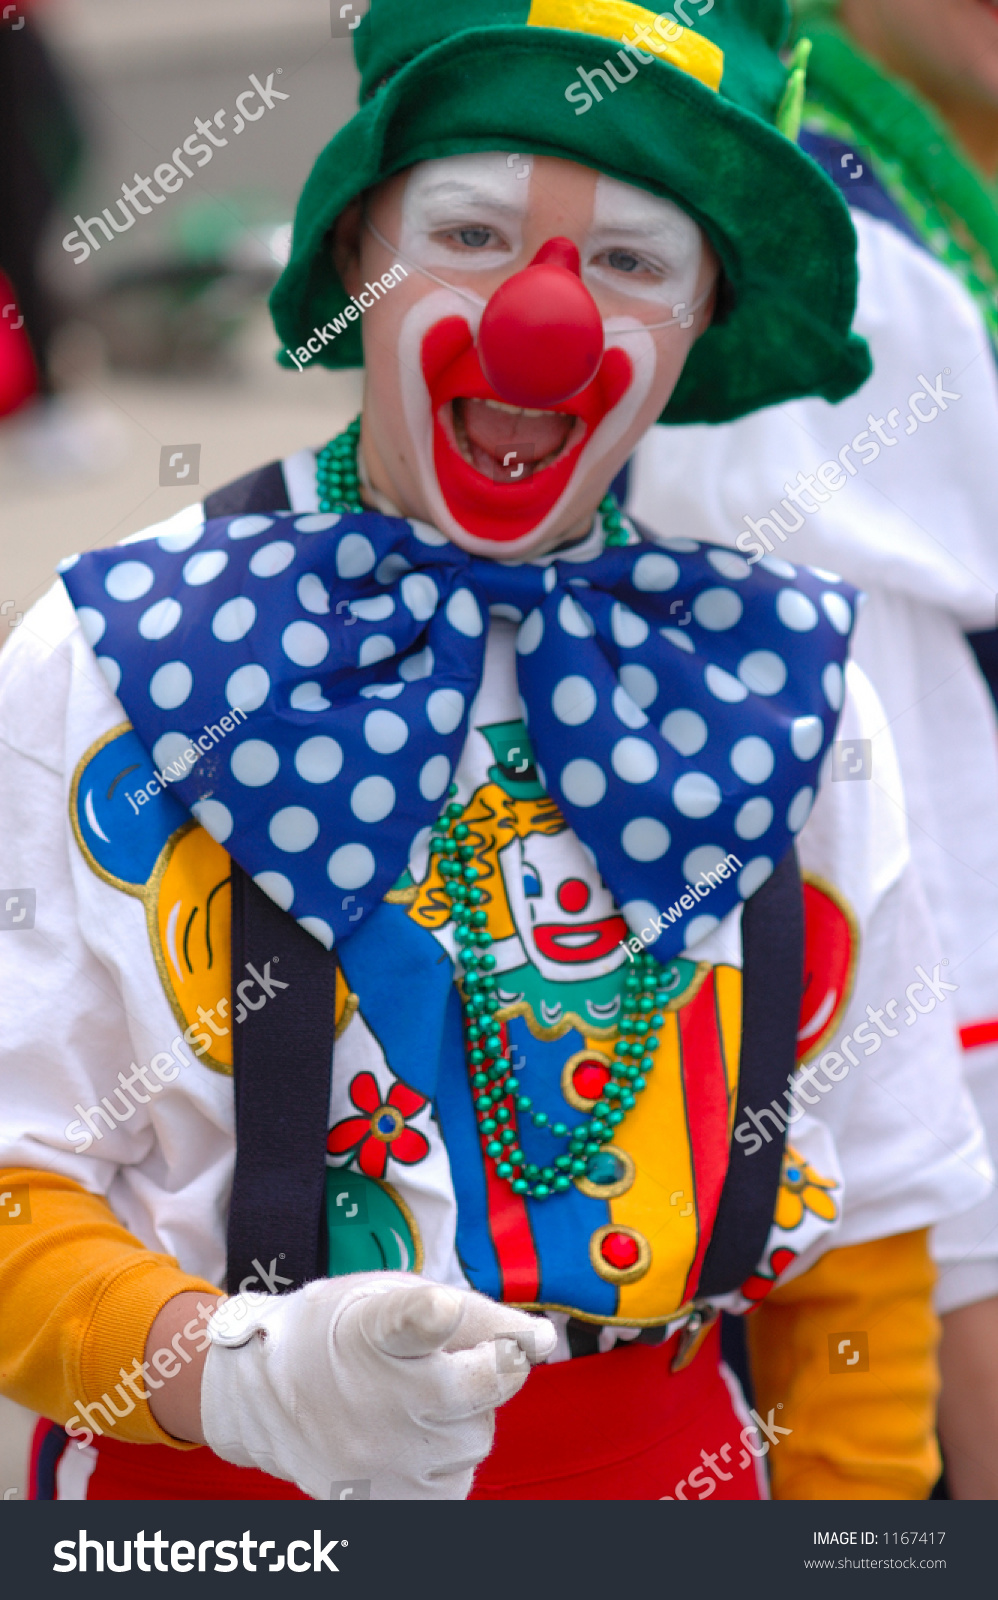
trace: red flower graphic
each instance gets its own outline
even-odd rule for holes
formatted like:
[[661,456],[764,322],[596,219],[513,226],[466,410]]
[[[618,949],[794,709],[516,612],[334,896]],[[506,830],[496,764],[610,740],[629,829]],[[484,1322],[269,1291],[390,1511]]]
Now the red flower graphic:
[[797,1252],[784,1246],[773,1250],[769,1260],[774,1276],[770,1277],[757,1273],[752,1274],[741,1286],[741,1294],[754,1303],[759,1303],[771,1292],[777,1280],[787,1269]]
[[349,1117],[336,1124],[328,1133],[327,1149],[330,1154],[340,1155],[359,1147],[358,1160],[361,1171],[371,1178],[383,1178],[389,1156],[408,1166],[423,1160],[429,1150],[429,1143],[422,1133],[407,1126],[407,1121],[427,1104],[427,1100],[397,1079],[384,1101],[373,1073],[363,1071],[352,1080],[349,1092],[352,1102],[363,1115]]

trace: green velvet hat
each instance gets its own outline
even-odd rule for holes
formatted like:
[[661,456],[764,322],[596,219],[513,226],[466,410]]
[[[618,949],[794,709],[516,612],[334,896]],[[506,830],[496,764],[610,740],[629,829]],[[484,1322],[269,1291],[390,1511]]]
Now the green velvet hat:
[[[783,0],[679,0],[661,13],[619,0],[375,0],[354,35],[361,78],[360,110],[322,151],[299,198],[290,259],[270,299],[274,323],[285,348],[295,351],[318,326],[342,312],[349,300],[331,261],[330,231],[345,206],[363,191],[417,162],[466,152],[505,150],[570,159],[677,202],[703,226],[721,259],[726,282],[723,315],[696,342],[662,420],[675,423],[722,422],[771,404],[814,394],[834,403],[854,391],[872,370],[865,341],[850,332],[857,291],[856,240],[847,209],[831,182],[795,144],[803,86],[803,65],[781,61],[789,14]],[[323,347],[316,359],[331,367],[363,365],[360,321]]]

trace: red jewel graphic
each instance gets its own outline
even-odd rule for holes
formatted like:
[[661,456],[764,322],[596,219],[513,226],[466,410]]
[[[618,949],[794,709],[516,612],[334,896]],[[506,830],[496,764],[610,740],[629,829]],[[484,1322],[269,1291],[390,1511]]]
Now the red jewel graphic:
[[634,1266],[639,1259],[639,1247],[637,1241],[630,1235],[620,1232],[612,1232],[605,1235],[600,1245],[600,1253],[608,1265],[619,1271],[624,1271]]
[[599,1100],[607,1083],[611,1076],[610,1070],[604,1063],[594,1060],[584,1060],[577,1065],[572,1073],[572,1086],[581,1099],[595,1102]]
[[342,1154],[359,1146],[358,1163],[362,1172],[372,1178],[383,1178],[389,1157],[405,1165],[412,1165],[422,1160],[429,1152],[429,1143],[422,1133],[407,1126],[407,1121],[427,1104],[426,1099],[400,1081],[394,1082],[384,1101],[375,1078],[370,1072],[361,1072],[351,1082],[349,1094],[354,1106],[366,1115],[346,1118],[331,1128],[327,1138],[327,1150],[332,1154]]

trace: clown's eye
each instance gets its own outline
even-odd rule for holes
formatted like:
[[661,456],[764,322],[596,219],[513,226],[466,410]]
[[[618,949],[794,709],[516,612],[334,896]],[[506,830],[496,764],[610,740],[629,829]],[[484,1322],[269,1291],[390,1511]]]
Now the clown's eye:
[[524,862],[523,869],[523,888],[525,897],[529,898],[541,896],[542,891],[539,877],[532,867]]
[[479,251],[488,248],[500,248],[503,242],[497,231],[485,225],[470,225],[465,227],[450,229],[435,236],[439,239],[460,250]]
[[593,266],[608,266],[612,271],[632,278],[659,279],[662,275],[661,268],[647,257],[625,249],[610,249],[594,259]]

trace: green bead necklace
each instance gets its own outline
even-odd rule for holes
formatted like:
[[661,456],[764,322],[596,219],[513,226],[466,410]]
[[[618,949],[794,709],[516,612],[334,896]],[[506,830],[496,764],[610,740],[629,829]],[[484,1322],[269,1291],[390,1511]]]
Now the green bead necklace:
[[[320,510],[324,512],[357,513],[364,510],[361,499],[357,455],[362,419],[358,416],[343,432],[328,442],[320,451],[317,458],[317,482]],[[629,534],[624,524],[621,512],[613,495],[608,493],[600,503],[599,510],[605,532],[604,548],[625,546],[629,541]]]
[[[572,1128],[534,1108],[531,1097],[523,1091],[505,1051],[495,1015],[500,1009],[489,933],[469,829],[452,783],[447,806],[431,831],[430,852],[440,858],[439,869],[457,935],[467,1064],[483,1152],[495,1161],[497,1175],[508,1182],[513,1193],[538,1200],[568,1191],[577,1177],[606,1183],[604,1147],[645,1088],[659,1040],[654,1031],[665,1023],[661,1009],[670,997],[664,982],[666,971],[650,953],[637,957],[624,982],[625,1006],[608,1078],[588,1118]],[[564,1148],[545,1166],[529,1162],[518,1142],[515,1112],[528,1117],[536,1128],[544,1129]]]

